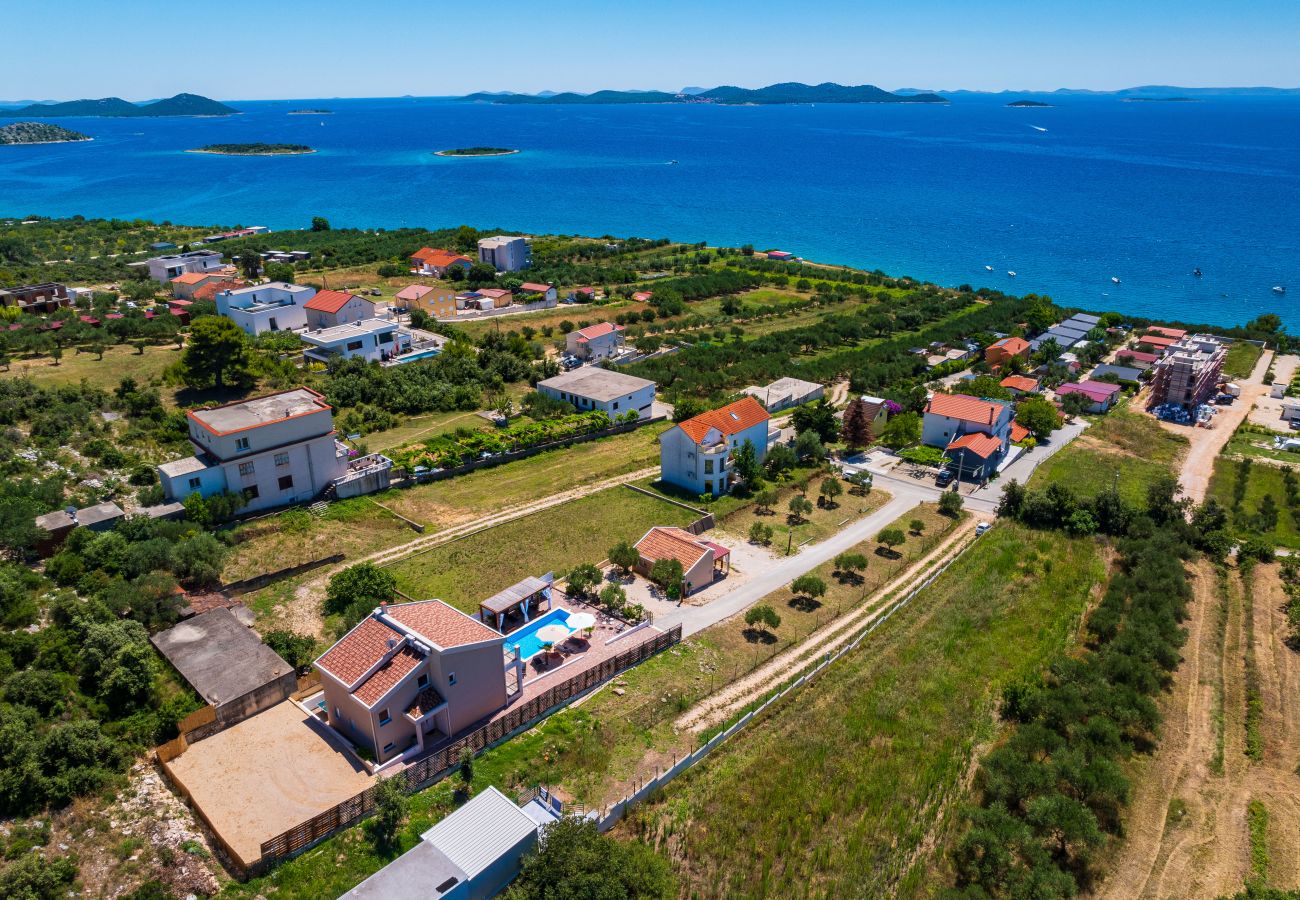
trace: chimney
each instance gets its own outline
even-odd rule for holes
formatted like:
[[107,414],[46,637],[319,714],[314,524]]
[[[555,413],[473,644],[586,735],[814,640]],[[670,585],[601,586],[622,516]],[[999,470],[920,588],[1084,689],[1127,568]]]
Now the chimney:
[[388,605],[386,601],[381,602],[379,607],[379,611],[381,615],[387,615],[388,609]]

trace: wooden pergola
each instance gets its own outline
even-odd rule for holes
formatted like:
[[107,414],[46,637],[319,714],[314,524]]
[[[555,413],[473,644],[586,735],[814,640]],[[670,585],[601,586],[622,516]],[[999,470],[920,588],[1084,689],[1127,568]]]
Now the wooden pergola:
[[542,577],[531,576],[485,600],[480,603],[480,620],[499,631],[503,631],[504,622],[511,613],[518,610],[526,623],[532,615],[543,608],[550,609],[552,588],[554,580],[553,574],[549,573]]

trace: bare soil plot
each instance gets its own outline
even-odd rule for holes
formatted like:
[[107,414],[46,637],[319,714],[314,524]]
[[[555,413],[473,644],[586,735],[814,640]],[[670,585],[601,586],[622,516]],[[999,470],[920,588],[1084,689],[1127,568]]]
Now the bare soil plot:
[[261,843],[364,790],[373,778],[348,756],[327,728],[287,701],[192,746],[168,764],[169,774],[213,828],[247,864],[259,859]]

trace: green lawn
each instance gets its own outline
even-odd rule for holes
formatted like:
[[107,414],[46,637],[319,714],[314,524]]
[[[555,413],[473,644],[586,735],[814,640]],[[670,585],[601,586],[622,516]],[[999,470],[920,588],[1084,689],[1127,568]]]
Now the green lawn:
[[879,491],[872,491],[864,496],[850,494],[848,484],[840,480],[843,493],[836,499],[834,508],[825,508],[817,504],[820,487],[826,477],[815,477],[807,484],[806,499],[814,504],[814,509],[806,518],[792,519],[787,507],[793,497],[801,494],[792,485],[778,489],[778,499],[770,511],[759,512],[752,501],[720,518],[720,527],[738,539],[748,539],[750,529],[755,522],[761,522],[773,529],[772,550],[780,555],[785,555],[788,546],[793,554],[800,546],[809,542],[823,540],[836,532],[850,520],[855,519],[878,508],[886,502],[888,495]]
[[1035,671],[1074,636],[1091,589],[1105,575],[1096,544],[1001,523],[936,582],[871,637],[864,646],[664,790],[655,803],[634,812],[625,829],[655,843],[677,867],[684,896],[892,896],[917,890],[927,884],[927,841],[940,815],[950,811],[975,747],[994,735],[993,705],[1004,683]]
[[1091,496],[1117,483],[1120,492],[1130,503],[1139,504],[1145,502],[1147,485],[1157,476],[1171,473],[1186,450],[1188,441],[1185,437],[1167,431],[1152,417],[1118,408],[1098,419],[1078,438],[1038,467],[1029,481],[1031,487],[1040,488],[1052,483],[1064,483],[1081,496]]
[[1243,378],[1250,375],[1263,352],[1261,346],[1243,341],[1237,341],[1230,345],[1224,362],[1223,373],[1227,376],[1237,378]]
[[66,348],[58,365],[48,356],[13,360],[8,370],[0,373],[0,377],[28,377],[38,384],[51,387],[78,383],[84,380],[96,387],[108,390],[116,388],[122,378],[129,375],[143,385],[160,376],[166,367],[180,358],[180,352],[174,343],[146,346],[142,355],[129,345],[115,345],[107,348],[102,360],[97,358],[95,353],[80,353]]
[[399,590],[417,599],[438,598],[473,613],[480,601],[526,577],[552,571],[562,575],[578,563],[601,561],[610,547],[621,540],[637,540],[653,525],[686,525],[697,516],[682,508],[619,486],[530,515],[399,561],[388,568],[397,577]]

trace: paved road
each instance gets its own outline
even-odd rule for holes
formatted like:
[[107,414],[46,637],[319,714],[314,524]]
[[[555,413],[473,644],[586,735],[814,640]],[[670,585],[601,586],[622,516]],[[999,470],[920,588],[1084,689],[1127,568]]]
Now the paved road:
[[1206,496],[1215,461],[1237,428],[1246,418],[1258,399],[1267,395],[1269,389],[1262,382],[1273,356],[1272,351],[1264,351],[1250,376],[1237,382],[1242,388],[1241,396],[1231,406],[1218,408],[1213,428],[1207,429],[1174,425],[1170,423],[1161,423],[1168,431],[1186,436],[1192,442],[1183,463],[1180,478],[1185,496],[1197,503],[1203,502]]
[[[808,546],[796,555],[780,559],[742,585],[702,606],[681,606],[656,618],[655,626],[666,629],[681,622],[684,636],[688,636],[738,613],[814,568],[876,535],[885,527],[921,502],[936,501],[940,493],[932,478],[914,479],[906,476],[874,473],[874,486],[891,494],[891,499],[879,509],[825,540]],[[1024,482],[1036,467],[1079,435],[1088,425],[1080,419],[1058,431],[1050,444],[1040,445],[1034,452],[1025,454],[1008,468],[996,482],[964,498],[967,509],[976,514],[992,515],[1000,499],[1003,485],[1012,478]]]

